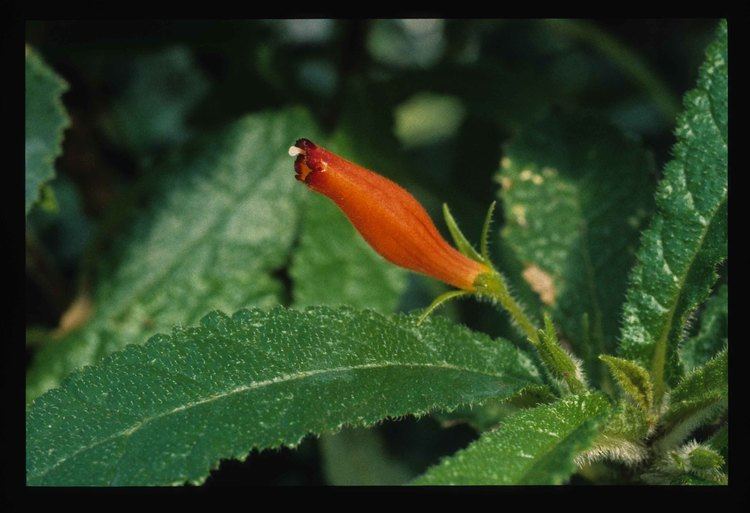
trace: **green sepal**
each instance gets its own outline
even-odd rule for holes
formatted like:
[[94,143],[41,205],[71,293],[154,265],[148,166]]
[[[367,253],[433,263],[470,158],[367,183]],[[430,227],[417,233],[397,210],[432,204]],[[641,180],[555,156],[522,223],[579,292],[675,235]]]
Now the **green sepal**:
[[463,290],[453,290],[444,293],[438,296],[425,310],[420,316],[417,321],[417,325],[419,325],[437,308],[444,303],[453,299],[460,297],[465,296],[470,294],[470,292]]
[[449,209],[447,203],[443,203],[443,212],[446,223],[458,250],[464,255],[473,260],[480,262],[485,263],[484,258],[475,250],[471,244],[463,234],[457,224]]
[[489,254],[489,232],[495,207],[496,207],[496,201],[493,201],[488,209],[483,226],[482,231],[480,242],[480,247],[481,255],[485,263],[490,264],[491,260]]
[[650,375],[648,371],[633,361],[608,355],[600,355],[598,358],[606,364],[610,372],[627,396],[631,399],[646,412],[650,412],[653,406],[653,385]]

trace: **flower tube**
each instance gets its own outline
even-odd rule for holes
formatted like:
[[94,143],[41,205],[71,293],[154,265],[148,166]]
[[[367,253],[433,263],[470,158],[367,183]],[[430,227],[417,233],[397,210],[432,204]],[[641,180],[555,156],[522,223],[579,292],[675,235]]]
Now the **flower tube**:
[[296,157],[295,163],[296,179],[302,181],[311,189],[326,196],[336,203],[368,244],[385,259],[397,265],[435,278],[463,290],[474,291],[477,277],[492,270],[485,264],[468,258],[453,247],[442,237],[424,208],[409,192],[388,179],[349,161],[305,139],[300,139],[289,150],[290,155]]

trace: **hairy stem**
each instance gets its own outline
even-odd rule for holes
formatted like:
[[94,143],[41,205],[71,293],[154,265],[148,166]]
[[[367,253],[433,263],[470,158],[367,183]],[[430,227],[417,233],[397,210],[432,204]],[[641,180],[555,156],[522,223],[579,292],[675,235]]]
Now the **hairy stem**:
[[531,320],[524,312],[522,307],[511,294],[507,286],[506,281],[502,274],[496,271],[483,274],[477,279],[476,286],[477,295],[497,302],[505,309],[522,332],[534,346],[539,346],[540,342],[538,333],[538,329]]

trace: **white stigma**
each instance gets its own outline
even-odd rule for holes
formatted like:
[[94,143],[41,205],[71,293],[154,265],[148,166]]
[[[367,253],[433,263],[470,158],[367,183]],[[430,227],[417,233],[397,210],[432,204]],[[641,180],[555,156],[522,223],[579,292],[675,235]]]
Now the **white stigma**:
[[301,154],[304,154],[305,152],[304,150],[300,148],[295,146],[291,146],[288,151],[288,153],[291,157],[295,157]]

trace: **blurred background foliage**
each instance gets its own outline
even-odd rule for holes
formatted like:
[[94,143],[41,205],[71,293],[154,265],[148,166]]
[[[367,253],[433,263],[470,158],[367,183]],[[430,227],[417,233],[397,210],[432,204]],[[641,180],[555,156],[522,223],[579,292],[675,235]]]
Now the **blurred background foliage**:
[[[128,214],[125,209],[149,182],[158,162],[176,145],[184,145],[198,135],[219,129],[249,113],[302,105],[311,112],[335,148],[348,157],[400,182],[418,197],[437,220],[441,203],[448,202],[466,234],[479,234],[486,207],[497,195],[494,181],[505,141],[552,109],[593,112],[642,140],[661,169],[674,141],[672,130],[682,94],[694,85],[704,50],[715,29],[715,20],[645,20],[596,22],[583,20],[318,20],[310,19],[207,22],[29,22],[25,39],[70,86],[63,99],[71,120],[56,167],[57,177],[50,183],[54,200],[44,202],[27,217],[27,354],[29,362],[44,334],[86,315],[86,298],[96,254],[115,239]],[[253,483],[304,484],[370,482],[376,472],[384,482],[401,482],[476,438],[474,427],[439,416],[385,422],[371,438],[354,429],[334,438],[307,439],[298,450],[265,451],[243,462],[224,462],[206,484]],[[510,336],[507,324],[487,305],[456,303],[442,312],[489,334]],[[411,276],[399,309],[423,307],[441,289],[434,282]],[[343,473],[320,455],[348,455],[348,471]],[[514,265],[496,240],[495,257],[506,266]]]

